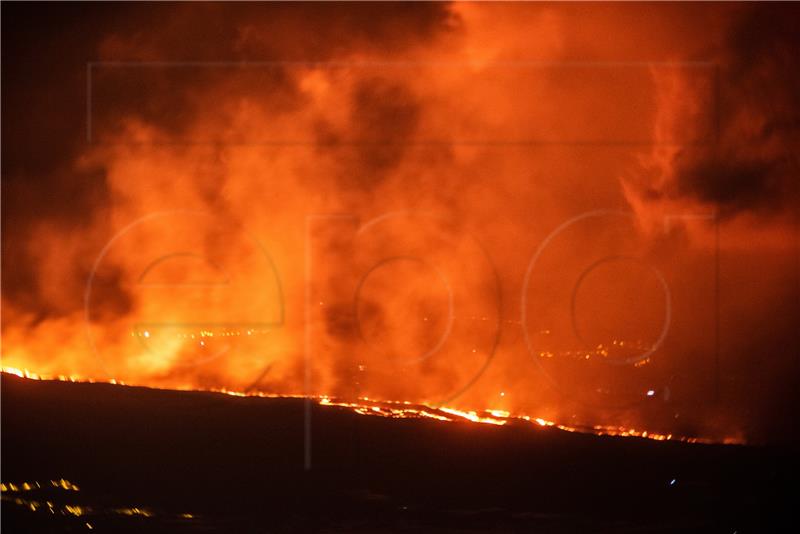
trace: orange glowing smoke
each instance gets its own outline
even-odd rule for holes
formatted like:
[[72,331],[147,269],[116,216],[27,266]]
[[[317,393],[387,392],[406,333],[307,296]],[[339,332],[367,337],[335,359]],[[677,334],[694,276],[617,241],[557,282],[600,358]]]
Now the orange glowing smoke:
[[[144,30],[98,23],[82,34],[79,89],[87,104],[85,140],[29,181],[25,162],[4,171],[3,280],[3,366],[49,376],[73,376],[157,387],[330,396],[362,411],[393,415],[402,408],[360,403],[365,398],[412,402],[423,416],[506,422],[492,413],[529,414],[607,433],[698,436],[718,439],[739,433],[763,436],[759,414],[782,400],[747,394],[748,387],[781,392],[791,361],[772,355],[793,338],[790,320],[763,321],[772,309],[796,320],[796,189],[787,170],[768,164],[791,153],[794,131],[770,128],[776,111],[747,103],[758,87],[726,86],[744,68],[759,72],[763,83],[785,89],[779,57],[767,56],[764,69],[739,63],[741,25],[763,13],[733,6],[539,5],[428,4],[398,11],[394,6],[329,6],[310,14],[306,6],[136,6]],[[781,116],[798,112],[787,89],[775,101]],[[35,205],[41,191],[55,192],[60,208]],[[727,183],[725,161],[752,173]],[[27,152],[10,150],[4,135],[4,153],[23,160]],[[21,206],[7,213],[9,196]],[[747,283],[757,270],[760,284]]]

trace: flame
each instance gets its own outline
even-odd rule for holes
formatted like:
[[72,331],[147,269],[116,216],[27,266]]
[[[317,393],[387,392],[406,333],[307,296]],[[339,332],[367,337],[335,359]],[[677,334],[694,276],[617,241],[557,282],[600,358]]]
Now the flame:
[[[645,430],[618,426],[602,425],[572,426],[524,414],[516,414],[503,410],[470,411],[448,407],[424,404],[416,404],[406,401],[381,400],[361,397],[354,402],[339,400],[326,395],[313,396],[277,394],[256,391],[246,392],[223,389],[196,389],[188,388],[148,388],[155,389],[182,391],[202,391],[239,397],[288,398],[310,398],[321,406],[340,407],[349,409],[360,415],[404,419],[431,419],[443,422],[467,422],[487,425],[502,426],[517,422],[531,423],[540,427],[552,427],[563,431],[593,434],[598,436],[631,437],[660,441],[673,441],[709,444],[717,443],[730,444],[745,444],[741,438],[733,436],[726,437],[719,441],[698,437],[656,433]],[[73,382],[123,384],[115,380],[101,381],[84,379],[76,376],[44,376],[21,369],[10,367],[3,367],[1,372],[32,380],[53,380]],[[62,479],[61,481],[52,481],[52,484],[77,491],[77,487]],[[8,485],[12,491],[18,491],[18,486]]]
[[[743,251],[722,261],[729,286],[731,327],[715,335],[713,223],[705,216],[719,208],[753,205],[741,195],[771,193],[772,180],[737,189],[738,178],[704,183],[706,151],[733,162],[782,162],[795,99],[756,98],[761,92],[725,77],[725,59],[739,55],[766,88],[784,87],[780,75],[793,69],[757,69],[771,55],[737,51],[740,13],[709,6],[709,17],[686,7],[436,3],[401,10],[345,8],[323,15],[302,6],[249,11],[243,6],[213,6],[213,12],[169,7],[141,32],[70,16],[70,31],[19,34],[20,49],[43,49],[42,70],[55,78],[13,76],[8,109],[39,110],[4,137],[6,210],[3,238],[3,361],[25,377],[211,391],[232,395],[329,395],[339,399],[380,398],[412,400],[418,417],[498,425],[530,415],[532,424],[584,421],[608,426],[561,425],[564,429],[652,439],[675,439],[650,432],[665,410],[611,410],[549,387],[556,381],[595,399],[627,396],[639,402],[678,375],[682,393],[671,398],[694,408],[680,420],[706,438],[745,429],[753,437],[769,418],[769,402],[739,384],[769,367],[768,383],[780,384],[797,374],[757,360],[785,353],[793,338],[796,308],[783,308],[796,278],[795,241],[786,223],[746,211],[724,239]],[[745,116],[721,132],[722,152],[704,146],[716,124],[730,115],[716,97],[733,87],[734,101],[777,104],[772,123]],[[716,379],[738,403],[710,402],[705,369],[723,358],[734,376]],[[62,80],[63,50],[90,51],[86,84]],[[669,300],[649,271],[596,262],[605,257],[639,257],[669,281]],[[72,103],[86,99],[87,140],[75,143]],[[568,222],[609,206],[628,212],[623,229],[614,217]],[[400,407],[358,400],[360,415],[390,415]],[[714,335],[728,336],[729,356],[714,353]],[[554,381],[537,372],[532,362],[561,373]],[[775,340],[759,354],[747,353],[761,338]],[[213,20],[215,42],[205,39]]]

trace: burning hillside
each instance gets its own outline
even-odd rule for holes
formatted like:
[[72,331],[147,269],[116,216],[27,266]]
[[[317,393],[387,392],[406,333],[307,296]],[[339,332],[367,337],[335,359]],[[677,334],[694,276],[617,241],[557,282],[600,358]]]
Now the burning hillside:
[[[561,533],[594,528],[618,529],[622,524],[648,532],[666,528],[707,530],[720,523],[733,529],[777,521],[785,511],[793,472],[777,467],[788,464],[789,450],[596,436],[565,431],[544,421],[529,421],[502,413],[465,413],[454,410],[365,400],[357,404],[318,398],[311,406],[313,464],[309,470],[304,463],[306,403],[305,399],[238,395],[209,392],[159,390],[115,384],[23,379],[4,372],[2,384],[3,428],[3,528],[43,532],[85,530],[178,532],[203,530],[229,532],[267,527],[278,532],[345,530],[360,532],[465,529],[472,532],[543,529]],[[718,506],[733,504],[735,513],[717,513]]]
[[[733,435],[764,442],[785,426],[772,408],[791,387],[796,359],[780,357],[796,340],[791,318],[797,317],[797,181],[793,179],[795,94],[794,34],[777,22],[793,20],[794,8],[711,6],[616,6],[429,4],[398,11],[395,6],[325,6],[312,15],[302,6],[130,6],[123,25],[102,8],[77,20],[68,7],[54,8],[54,20],[74,25],[69,36],[46,30],[49,19],[31,18],[31,35],[6,32],[5,47],[9,70],[4,102],[36,99],[36,113],[21,120],[7,104],[3,127],[16,128],[4,144],[3,275],[3,365],[46,375],[70,375],[156,387],[253,391],[355,399],[365,397],[466,409],[534,413],[547,419],[655,431],[671,419],[686,427],[678,433],[716,439]],[[73,50],[43,81],[26,75],[26,65],[47,65],[54,50]],[[745,55],[745,41],[763,52],[758,58]],[[25,20],[30,14],[20,7],[6,19]],[[51,43],[33,51],[32,34]]]
[[[712,450],[722,456],[798,441],[795,413],[800,373],[800,247],[798,6],[789,4],[351,3],[208,3],[3,5],[2,170],[2,364],[4,388],[12,383],[13,413],[4,408],[3,433],[24,457],[27,444],[66,435],[77,458],[96,428],[69,414],[80,404],[92,418],[102,406],[84,406],[73,392],[85,392],[101,403],[114,398],[148,399],[135,420],[159,415],[152,401],[209,403],[229,416],[232,434],[265,445],[234,410],[267,411],[280,428],[270,446],[291,449],[305,476],[324,464],[324,485],[355,476],[336,467],[342,456],[363,454],[361,428],[381,429],[374,444],[393,449],[389,435],[407,428],[463,449],[464,461],[475,461],[468,436],[511,441],[520,454],[530,431],[550,443],[600,443],[621,450]],[[47,473],[30,456],[3,492],[36,513],[84,505],[52,500],[67,495],[46,481],[65,480],[99,492],[108,479],[82,480],[98,468],[84,463],[72,473],[65,452],[56,444],[35,454],[54,457]],[[148,510],[167,523],[180,525],[191,507],[154,507],[125,498],[108,502],[83,503],[117,527],[115,510]],[[452,466],[457,475],[503,486],[514,477],[512,466],[488,462],[495,471]],[[410,472],[447,460],[412,444],[398,461]],[[320,448],[316,417],[352,426],[324,434],[347,442]],[[180,423],[181,433],[158,427],[187,448],[207,444]],[[44,415],[55,421],[44,434],[15,417]],[[112,465],[131,454],[114,441],[102,453]],[[159,464],[159,435],[136,435]],[[183,479],[189,467],[169,453],[172,482]],[[402,482],[381,467],[381,496]],[[713,474],[714,491],[696,493],[719,503],[724,478]],[[335,493],[305,487],[289,494],[325,499]],[[52,393],[67,415],[39,410]],[[255,463],[254,451],[240,443],[215,452],[240,452]],[[211,419],[204,429],[227,428],[225,418]],[[194,457],[213,472],[214,455]],[[527,487],[509,483],[508,498]],[[645,476],[641,487],[664,488]],[[765,482],[747,470],[743,479]]]

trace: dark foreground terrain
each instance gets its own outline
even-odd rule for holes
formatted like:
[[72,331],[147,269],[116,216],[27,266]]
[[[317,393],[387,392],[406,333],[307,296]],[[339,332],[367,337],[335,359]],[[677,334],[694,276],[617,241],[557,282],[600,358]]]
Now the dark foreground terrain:
[[793,509],[798,482],[789,447],[717,446],[583,435],[527,424],[499,426],[362,416],[343,408],[315,405],[311,417],[313,469],[304,470],[304,401],[296,399],[243,398],[203,392],[175,392],[109,385],[27,380],[3,374],[2,381],[2,533],[27,532],[365,532],[759,532],[794,531]]

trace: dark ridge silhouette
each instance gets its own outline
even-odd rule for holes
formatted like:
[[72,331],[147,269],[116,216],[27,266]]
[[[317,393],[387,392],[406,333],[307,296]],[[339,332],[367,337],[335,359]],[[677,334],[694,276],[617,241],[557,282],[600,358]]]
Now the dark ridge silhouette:
[[787,516],[796,469],[789,469],[790,448],[692,444],[580,434],[523,424],[502,426],[363,416],[341,407],[312,405],[312,469],[304,470],[304,400],[298,399],[240,397],[204,392],[182,392],[113,385],[30,380],[2,374],[3,532],[72,532],[94,530],[113,532],[397,532],[667,532],[748,532],[769,530]]

